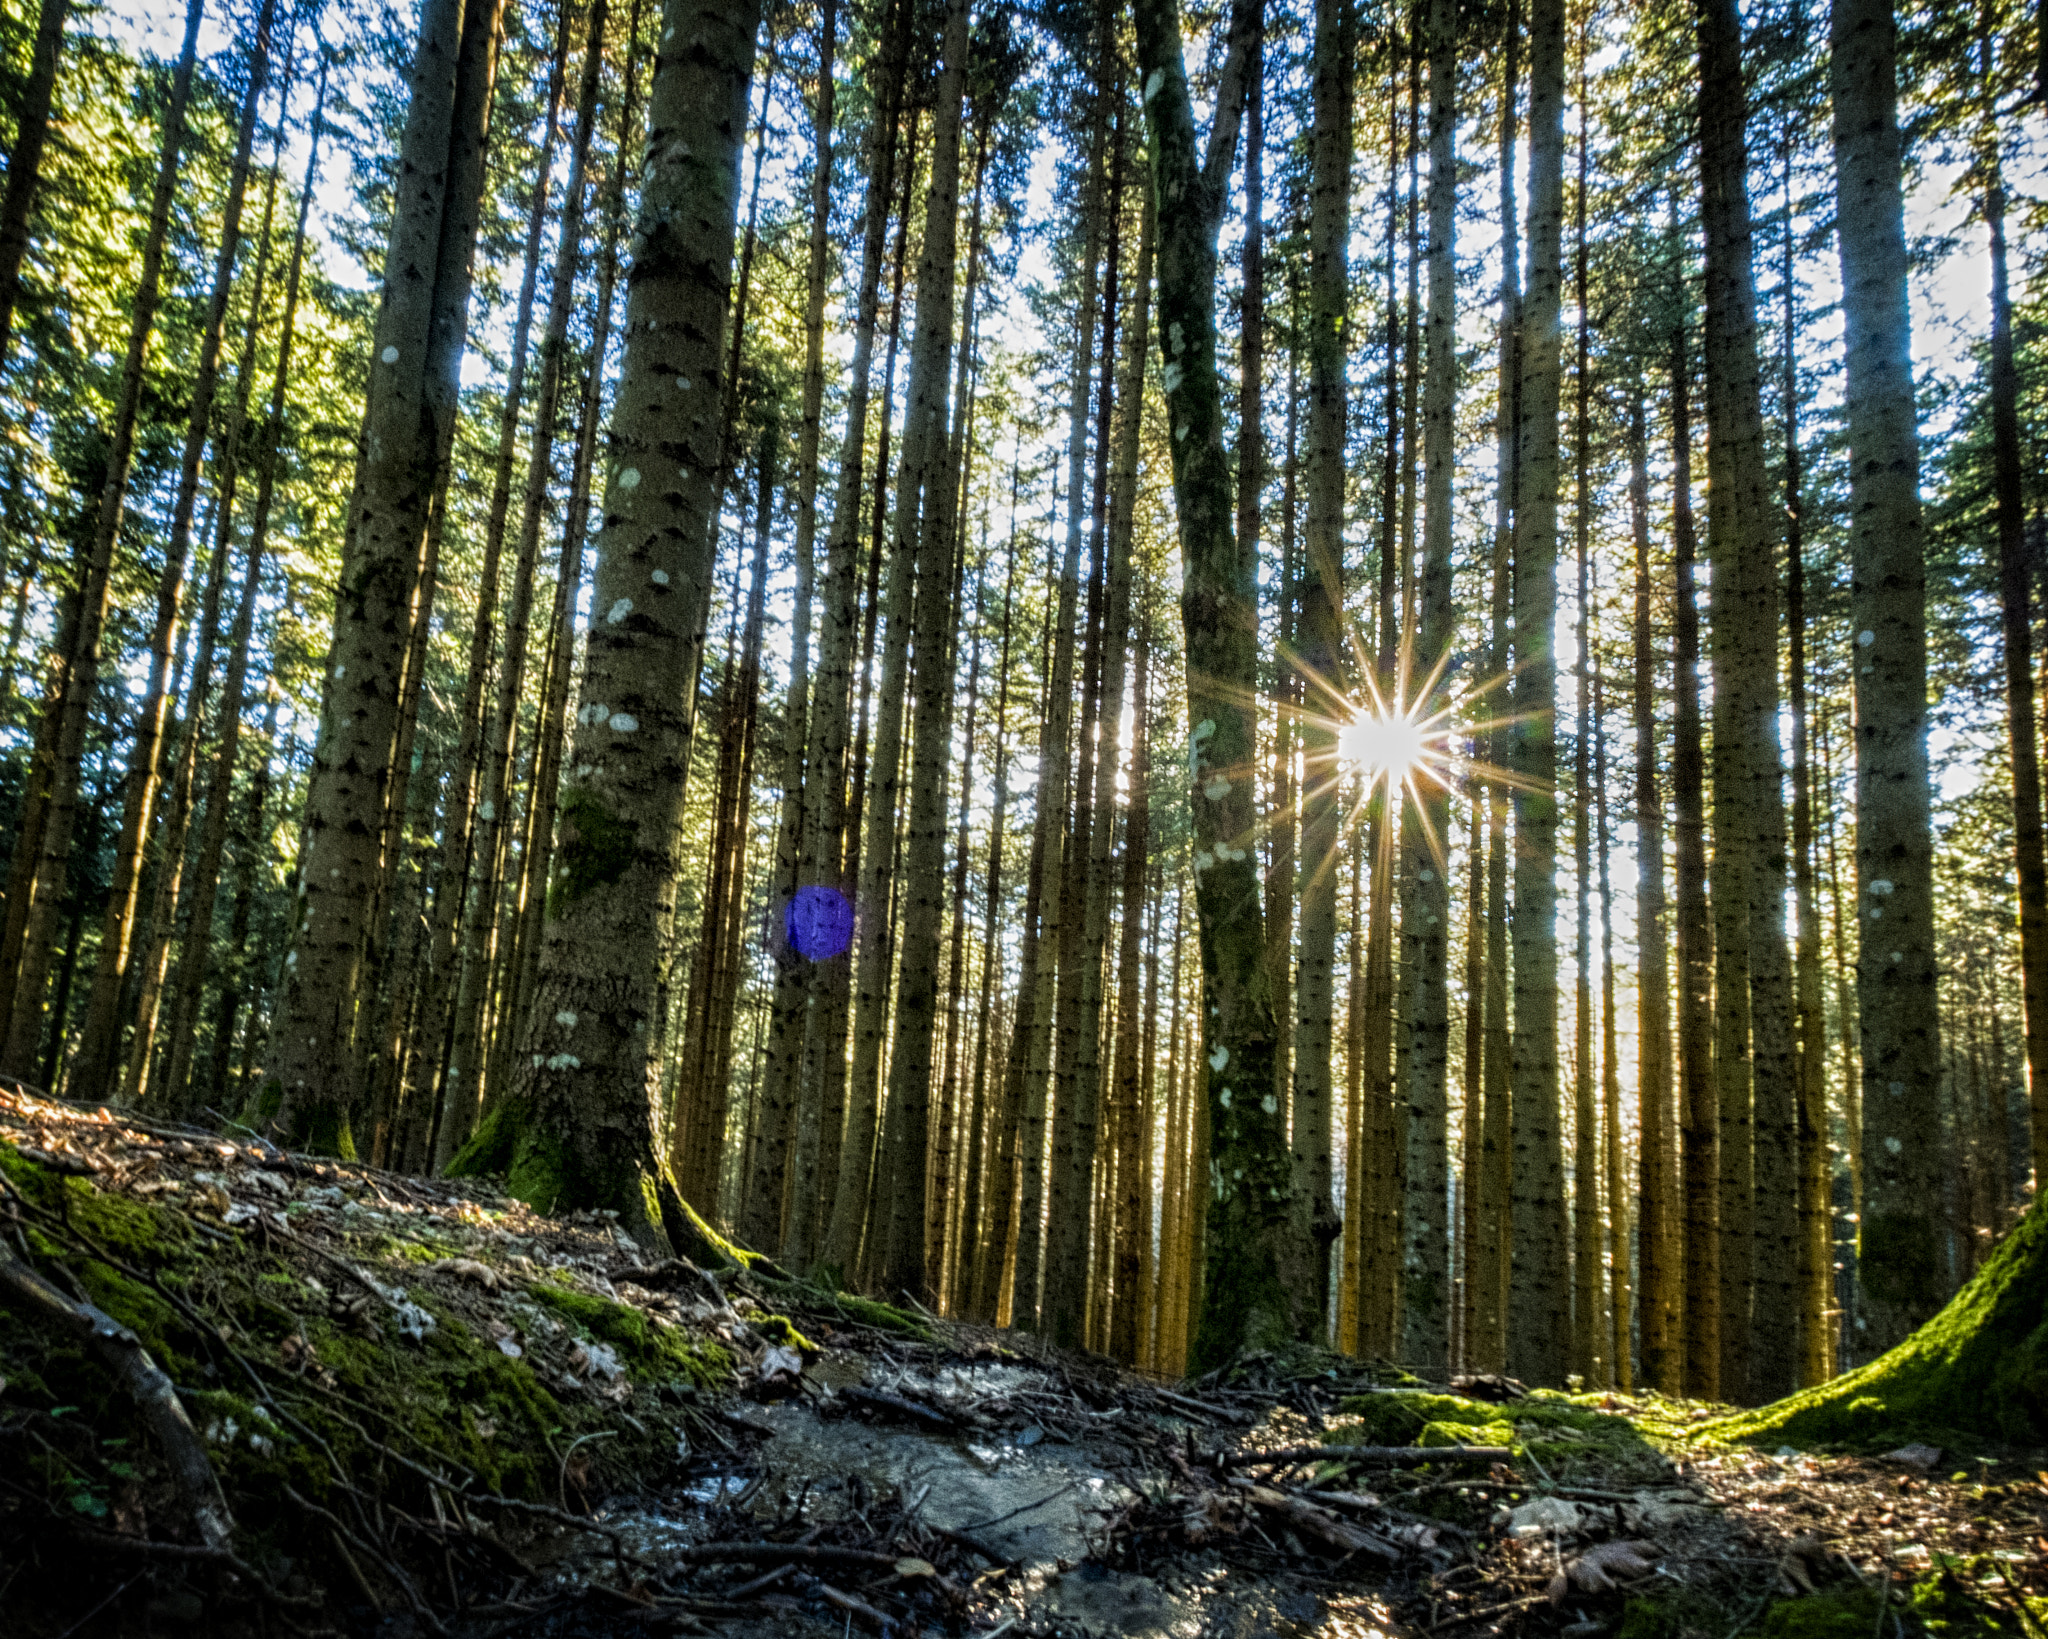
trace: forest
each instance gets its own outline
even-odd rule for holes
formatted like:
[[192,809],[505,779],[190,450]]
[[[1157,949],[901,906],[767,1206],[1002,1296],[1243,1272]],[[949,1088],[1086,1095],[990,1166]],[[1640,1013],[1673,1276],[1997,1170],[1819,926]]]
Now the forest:
[[[426,1198],[609,1227],[607,1245],[870,1314],[1001,1330],[1165,1384],[1310,1350],[1445,1382],[1826,1411],[1846,1430],[1939,1399],[1942,1427],[2046,1443],[2048,903],[2036,696],[2048,569],[2048,33],[2031,7],[1854,0],[1033,0],[414,0],[334,7],[317,0],[15,0],[0,15],[0,1086],[31,1107]],[[33,1273],[41,1228],[0,1254],[0,1306],[84,1302]],[[27,1170],[4,1189],[14,1222],[40,1222]]]

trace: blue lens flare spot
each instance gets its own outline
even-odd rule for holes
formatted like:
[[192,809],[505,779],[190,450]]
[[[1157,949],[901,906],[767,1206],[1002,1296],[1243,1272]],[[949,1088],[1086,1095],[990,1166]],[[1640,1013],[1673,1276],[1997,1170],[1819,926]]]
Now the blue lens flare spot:
[[814,962],[828,960],[844,953],[850,946],[854,928],[854,910],[844,895],[830,887],[808,886],[797,889],[784,914],[789,946],[799,955]]

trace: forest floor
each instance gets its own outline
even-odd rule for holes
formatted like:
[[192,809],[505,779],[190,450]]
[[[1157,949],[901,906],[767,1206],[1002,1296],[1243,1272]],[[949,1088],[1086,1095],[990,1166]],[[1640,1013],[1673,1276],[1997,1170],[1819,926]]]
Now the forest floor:
[[[1657,1399],[1532,1393],[1495,1378],[1440,1389],[1326,1354],[1254,1359],[1211,1379],[1166,1386],[1024,1336],[947,1323],[783,1280],[768,1266],[710,1271],[644,1254],[603,1215],[542,1219],[484,1184],[406,1178],[165,1123],[0,1091],[0,1634],[606,1635],[707,1632],[752,1639],[871,1633],[1246,1639],[1526,1635],[1533,1639],[2048,1639],[2048,1457],[1969,1443],[1864,1456],[1732,1446],[1714,1435],[1716,1408]],[[176,1385],[152,1417],[138,1345]],[[233,1529],[203,1530],[213,1481]]]

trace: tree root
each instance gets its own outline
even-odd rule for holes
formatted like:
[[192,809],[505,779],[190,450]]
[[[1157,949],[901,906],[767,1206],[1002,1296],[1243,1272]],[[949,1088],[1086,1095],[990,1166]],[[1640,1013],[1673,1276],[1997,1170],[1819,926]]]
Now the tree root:
[[210,1459],[172,1383],[143,1346],[136,1334],[90,1303],[73,1300],[12,1254],[0,1249],[0,1292],[18,1309],[69,1335],[102,1365],[132,1400],[163,1453],[179,1498],[205,1548],[225,1552],[232,1538],[233,1520]]

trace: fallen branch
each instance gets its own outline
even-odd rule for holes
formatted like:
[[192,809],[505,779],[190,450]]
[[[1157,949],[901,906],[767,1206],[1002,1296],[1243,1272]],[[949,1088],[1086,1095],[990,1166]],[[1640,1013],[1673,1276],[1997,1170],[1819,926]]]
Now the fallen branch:
[[1260,1508],[1345,1554],[1365,1552],[1390,1561],[1400,1560],[1401,1550],[1385,1539],[1342,1520],[1328,1510],[1306,1500],[1263,1487],[1254,1486],[1248,1493],[1250,1500]]
[[934,1432],[950,1434],[958,1432],[963,1425],[956,1417],[905,1397],[857,1386],[845,1386],[838,1391],[842,1398],[881,1414],[886,1414],[918,1424]]
[[889,1634],[898,1625],[897,1620],[857,1597],[846,1593],[821,1580],[813,1583],[817,1592],[837,1607],[875,1623],[883,1634]]
[[1254,1452],[1217,1452],[1207,1460],[1213,1466],[1221,1468],[1279,1467],[1315,1461],[1356,1466],[1415,1467],[1447,1462],[1486,1464],[1513,1460],[1514,1448],[1502,1446],[1469,1446],[1419,1447],[1301,1445]]
[[172,1383],[143,1346],[135,1333],[95,1306],[68,1298],[37,1272],[11,1255],[0,1251],[0,1291],[18,1307],[67,1332],[93,1355],[132,1399],[165,1456],[176,1491],[205,1547],[225,1551],[232,1537],[233,1521],[208,1455]]

